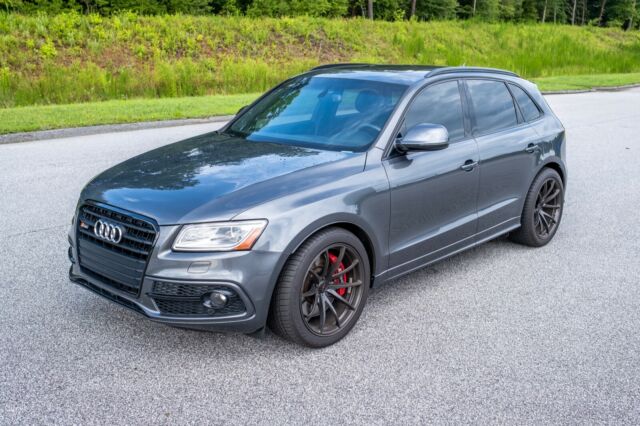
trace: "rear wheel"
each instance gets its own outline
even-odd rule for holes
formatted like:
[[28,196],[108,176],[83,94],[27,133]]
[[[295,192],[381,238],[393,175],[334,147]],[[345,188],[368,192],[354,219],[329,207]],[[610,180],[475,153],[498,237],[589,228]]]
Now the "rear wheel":
[[521,228],[510,234],[510,238],[515,242],[534,247],[540,247],[550,242],[557,230],[563,213],[564,191],[562,180],[556,171],[546,167],[538,175],[533,182],[525,200],[521,221]]
[[345,336],[355,325],[365,305],[368,294],[370,278],[369,262],[365,248],[357,237],[344,229],[338,228],[329,228],[318,233],[305,242],[289,259],[283,270],[273,296],[269,322],[270,327],[276,334],[300,344],[313,347],[321,347],[331,345]]

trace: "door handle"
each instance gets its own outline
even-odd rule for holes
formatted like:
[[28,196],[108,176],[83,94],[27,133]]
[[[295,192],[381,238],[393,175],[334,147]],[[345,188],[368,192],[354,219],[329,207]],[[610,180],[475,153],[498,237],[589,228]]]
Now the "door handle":
[[476,161],[471,160],[467,160],[460,168],[465,171],[469,171],[473,170],[474,167],[477,166],[478,162]]
[[525,152],[530,153],[538,152],[540,150],[539,146],[536,145],[532,143],[531,143],[525,148]]

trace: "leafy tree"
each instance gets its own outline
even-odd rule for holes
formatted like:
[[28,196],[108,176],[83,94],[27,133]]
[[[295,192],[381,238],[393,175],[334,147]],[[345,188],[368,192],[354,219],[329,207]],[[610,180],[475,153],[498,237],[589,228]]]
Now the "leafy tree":
[[447,19],[455,19],[458,6],[457,0],[418,0],[416,6],[416,18],[426,20]]
[[254,17],[263,16],[270,16],[274,17],[283,16],[293,16],[302,15],[332,17],[337,17],[346,15],[348,6],[348,0],[317,0],[313,1],[297,0],[255,0],[247,7],[247,14]]
[[613,3],[612,3],[606,14],[606,22],[608,26],[621,27],[629,28],[633,27],[633,23],[636,19],[637,10],[636,5],[636,0],[619,0]]
[[483,21],[539,21],[545,23],[611,26],[624,28],[628,30],[638,29],[640,22],[640,0],[0,0],[0,11],[55,14],[70,11],[108,15],[125,11],[132,11],[139,14],[171,14],[175,13],[194,14],[248,15],[253,17],[268,16],[274,17],[306,15],[320,17],[339,17],[356,16],[367,18],[370,12],[373,19],[390,21],[405,19],[430,20],[451,19],[475,19]]
[[496,21],[500,18],[500,0],[477,0],[476,16],[480,17],[483,20],[491,22]]

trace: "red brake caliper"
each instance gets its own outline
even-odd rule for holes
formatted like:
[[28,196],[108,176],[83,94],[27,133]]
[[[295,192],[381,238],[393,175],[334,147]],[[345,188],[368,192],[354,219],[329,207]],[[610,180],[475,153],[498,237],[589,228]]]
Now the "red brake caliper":
[[[344,275],[335,279],[333,283],[335,284],[346,283],[348,280],[348,274],[344,274]],[[333,263],[337,261],[337,256],[329,252],[329,258],[331,263]],[[347,290],[346,288],[341,288],[336,290],[336,291],[340,296],[344,296]],[[336,272],[340,272],[344,270],[345,268],[344,264],[345,263],[341,262]]]

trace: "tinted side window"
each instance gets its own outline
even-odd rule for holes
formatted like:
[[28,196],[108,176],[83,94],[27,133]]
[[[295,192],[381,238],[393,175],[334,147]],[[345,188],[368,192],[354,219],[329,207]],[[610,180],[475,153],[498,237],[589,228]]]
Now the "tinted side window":
[[405,129],[408,129],[418,124],[423,123],[439,124],[444,126],[448,130],[450,141],[461,140],[464,136],[464,127],[462,103],[457,81],[449,81],[428,87],[419,94],[408,108],[405,119]]
[[534,120],[540,116],[540,112],[538,108],[527,93],[524,90],[517,86],[510,84],[511,90],[517,102],[524,117],[525,121],[530,121]]
[[468,80],[467,83],[471,98],[471,102],[475,116],[476,126],[475,133],[485,133],[514,126],[518,123],[513,99],[506,86],[503,82],[487,80]]

